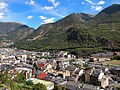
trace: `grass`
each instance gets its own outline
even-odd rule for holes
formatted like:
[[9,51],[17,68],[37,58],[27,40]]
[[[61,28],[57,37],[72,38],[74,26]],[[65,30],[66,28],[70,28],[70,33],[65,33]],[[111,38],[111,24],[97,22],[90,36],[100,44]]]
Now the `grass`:
[[114,65],[120,65],[120,60],[114,60],[112,61],[108,61],[104,62],[105,64]]
[[105,64],[114,65],[120,65],[120,64],[111,63],[107,63]]

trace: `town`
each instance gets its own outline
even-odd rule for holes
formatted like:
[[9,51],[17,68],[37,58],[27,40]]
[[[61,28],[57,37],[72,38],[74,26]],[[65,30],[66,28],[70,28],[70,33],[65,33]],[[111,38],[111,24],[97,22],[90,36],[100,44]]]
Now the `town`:
[[76,57],[75,55],[69,54],[69,52],[65,51],[60,51],[55,53],[45,52],[36,52],[23,50],[19,50],[15,48],[0,48],[0,90],[31,90],[34,88],[39,88],[39,83],[41,86],[42,84],[41,89],[33,89],[36,90],[45,90],[43,89],[42,89],[43,85],[47,90],[114,90],[119,90],[120,88],[120,52],[110,52],[100,53],[94,54],[85,58]]

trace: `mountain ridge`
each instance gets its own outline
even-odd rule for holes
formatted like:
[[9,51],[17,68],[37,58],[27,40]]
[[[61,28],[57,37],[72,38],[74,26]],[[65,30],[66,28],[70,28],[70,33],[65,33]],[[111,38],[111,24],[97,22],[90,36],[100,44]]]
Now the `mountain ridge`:
[[92,20],[87,23],[87,25],[96,26],[97,24],[104,23],[109,23],[107,24],[112,23],[120,23],[120,16],[119,18],[120,14],[120,4],[114,4],[104,9],[95,16]]
[[25,38],[28,34],[31,34],[34,30],[35,29],[31,28],[24,24],[16,22],[0,22],[0,36],[1,34],[0,40],[6,39],[15,41],[18,40]]
[[[85,24],[85,21],[87,21],[94,17],[93,15],[83,13],[79,13],[75,14],[77,13],[73,13],[69,15],[62,19],[55,22],[56,23],[51,23],[42,25],[36,29],[33,33],[34,35],[30,35],[33,36],[33,39],[35,35],[36,38],[36,34],[38,36],[41,34],[39,33],[43,33],[43,34],[54,28],[54,29],[58,29],[56,30],[63,28],[61,29],[66,30],[71,27],[75,25],[80,25]],[[62,23],[66,23],[67,24],[62,24]]]
[[[107,11],[105,10],[114,10],[114,8],[116,8],[111,5],[110,7],[106,8],[96,15],[91,15],[82,13],[78,14],[73,13],[66,17],[54,23],[46,24],[43,25],[39,27],[36,30],[21,41],[18,42],[13,45],[14,46],[20,49],[32,50],[37,51],[54,51],[65,50],[71,52],[69,53],[74,53],[80,56],[87,56],[93,53],[110,51],[119,50],[120,46],[120,39],[119,41],[120,35],[120,24],[119,20],[120,10],[116,10],[116,12],[109,14],[105,14],[103,13]],[[119,7],[120,5],[116,5],[114,6]]]

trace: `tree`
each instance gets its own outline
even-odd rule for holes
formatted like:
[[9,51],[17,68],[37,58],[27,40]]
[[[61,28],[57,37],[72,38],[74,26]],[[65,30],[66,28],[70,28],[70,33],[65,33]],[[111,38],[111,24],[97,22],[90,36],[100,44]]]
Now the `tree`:
[[1,81],[3,84],[7,82],[7,79],[4,75],[2,78],[1,76]]
[[111,60],[120,60],[120,56],[115,56],[111,58],[113,59]]
[[0,74],[0,80],[2,83],[6,83],[8,78],[8,72],[3,73],[5,74]]
[[120,87],[116,87],[117,90],[120,90]]
[[10,82],[10,86],[11,90],[14,90],[14,84],[15,84],[14,80],[11,80]]
[[34,63],[33,68],[34,66],[37,71],[38,69],[38,67],[36,63]]
[[[32,87],[30,87],[26,85],[21,85],[23,86],[19,86],[19,90],[32,90]],[[16,89],[15,88],[15,90],[16,90]]]
[[47,90],[46,86],[42,84],[38,83],[39,84],[35,84],[33,88],[33,90]]
[[33,82],[31,81],[27,81],[26,84],[30,86],[33,86]]
[[15,81],[19,83],[24,83],[26,79],[25,75],[21,73],[18,73],[16,77],[15,76]]
[[60,85],[55,85],[54,89],[52,90],[66,90],[66,88]]

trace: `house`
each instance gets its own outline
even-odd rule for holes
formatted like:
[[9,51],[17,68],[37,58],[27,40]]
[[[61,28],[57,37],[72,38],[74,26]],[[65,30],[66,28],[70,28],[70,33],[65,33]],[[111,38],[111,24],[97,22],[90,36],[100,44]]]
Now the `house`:
[[120,83],[120,77],[118,77],[115,75],[114,74],[111,78],[115,81],[118,81],[116,82]]
[[47,63],[45,67],[46,67],[47,70],[52,69],[52,65],[48,63]]
[[68,81],[68,82],[62,85],[63,86],[65,86],[67,90],[99,90],[99,87],[97,86],[90,85],[86,84],[82,85],[84,84],[74,82],[72,81]]
[[[79,81],[83,81],[83,82],[97,86],[99,86],[103,88],[106,88],[109,84],[110,76],[105,74],[105,73],[104,72],[106,72],[107,72],[107,70],[106,68],[103,73],[103,69],[102,71],[102,69],[98,69],[92,68],[94,69],[89,69],[85,70],[85,72],[81,74],[83,75],[80,75],[79,80]],[[82,72],[83,72],[83,71],[82,70]]]
[[27,55],[16,55],[16,59],[18,59],[24,62],[26,62],[27,58]]
[[58,84],[62,85],[68,82],[64,79],[62,78],[61,78],[59,79],[58,79],[54,81],[56,83],[54,84]]
[[63,62],[62,64],[64,68],[68,66],[69,65],[69,61],[67,62]]
[[105,74],[104,72],[106,72],[109,70],[105,69],[103,73],[103,70],[99,69],[93,69],[92,73],[90,77],[91,81],[89,82],[94,85],[101,86],[102,88],[106,88],[109,84],[110,76]]
[[14,64],[16,64],[20,63],[20,60],[14,60]]
[[60,70],[61,68],[61,61],[56,61],[56,70]]
[[50,81],[52,80],[52,75],[48,73],[47,76],[43,77],[43,80]]
[[[87,83],[91,83],[92,79],[91,81],[91,74],[92,70],[90,69],[86,69],[85,72],[85,77],[84,75],[85,79],[86,84]],[[94,81],[93,80],[93,82],[94,82]],[[93,85],[93,84],[92,83],[92,85]]]
[[90,60],[88,61],[92,62],[96,62],[97,60],[97,58],[95,57],[90,57]]
[[110,73],[111,71],[111,74],[118,76],[120,79],[120,67],[115,67],[111,68]]
[[56,69],[57,64],[56,60],[53,60],[52,63],[52,68],[55,69]]
[[8,59],[8,63],[15,62],[13,60],[15,59],[12,58],[8,58],[7,61]]
[[99,58],[99,61],[107,61],[105,60],[110,61],[110,58]]
[[48,72],[49,73],[53,73],[55,71],[53,69],[49,69]]
[[32,76],[32,69],[26,68],[18,68],[18,67],[14,69],[19,70],[19,73],[23,73],[26,77],[26,79],[33,77]]
[[42,55],[40,56],[47,57],[45,56],[50,56],[50,53],[48,52],[42,52]]
[[39,78],[42,79],[46,76],[48,75],[45,73],[43,73],[39,75]]
[[44,68],[45,67],[45,63],[40,63],[40,68]]
[[79,60],[71,63],[74,65],[78,65],[82,66],[85,65],[85,61],[81,60]]
[[76,74],[80,76],[82,76],[84,74],[84,70],[83,69],[79,69],[79,68],[75,71],[75,75]]
[[116,56],[120,55],[120,52],[115,52],[114,55]]
[[2,60],[7,59],[7,55],[0,55],[0,60]]
[[72,58],[72,56],[73,55],[69,54],[68,53],[67,58]]
[[64,69],[70,71],[70,76],[71,76],[75,73],[76,67],[70,66],[71,65],[68,66]]
[[101,86],[102,88],[106,88],[109,84],[109,76],[104,76],[106,75],[102,76],[102,78],[98,80],[101,82]]
[[65,79],[66,77],[70,77],[70,71],[66,70],[64,71],[60,71],[59,74],[62,74],[62,78]]
[[57,53],[57,56],[63,57],[67,56],[68,52],[65,51],[61,51]]

